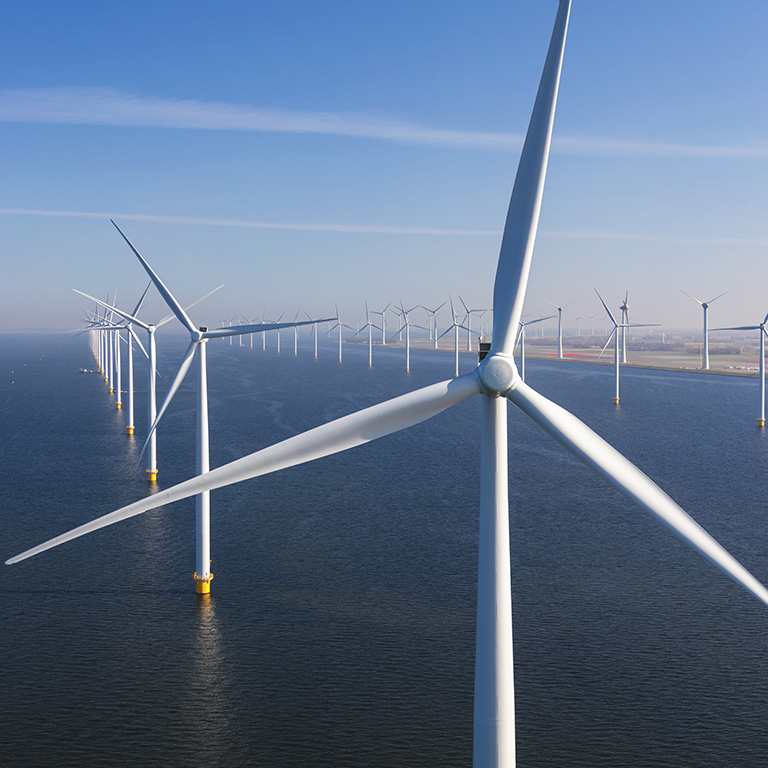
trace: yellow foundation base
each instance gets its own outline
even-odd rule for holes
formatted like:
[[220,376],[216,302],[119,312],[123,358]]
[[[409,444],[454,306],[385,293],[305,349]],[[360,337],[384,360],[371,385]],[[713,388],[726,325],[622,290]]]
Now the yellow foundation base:
[[109,390],[108,390],[110,394],[114,393],[114,389],[113,387],[109,387]]
[[129,435],[133,435],[134,433],[134,427],[130,426],[129,426],[125,429],[127,429],[127,434]]
[[157,470],[153,471],[149,470],[146,470],[148,479],[148,482],[153,484],[157,482]]
[[613,398],[614,405],[618,405],[620,401],[618,397]]
[[195,589],[197,594],[210,594],[210,582],[213,578],[213,574],[210,574],[209,578],[206,579],[198,578],[196,571],[193,576],[196,583]]
[[121,403],[116,403],[116,408],[117,410],[121,410]]
[[764,428],[765,426],[765,419],[761,418],[758,418],[757,421],[758,421],[758,425],[760,428]]

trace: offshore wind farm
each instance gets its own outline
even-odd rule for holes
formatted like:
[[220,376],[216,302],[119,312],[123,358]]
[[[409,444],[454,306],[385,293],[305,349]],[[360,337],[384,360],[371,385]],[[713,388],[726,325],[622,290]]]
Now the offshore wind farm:
[[[758,659],[764,655],[767,590],[761,481],[753,473],[765,455],[765,322],[751,326],[720,324],[711,331],[730,334],[712,342],[706,301],[699,365],[676,367],[668,345],[687,342],[663,326],[637,277],[624,272],[609,299],[594,291],[605,313],[605,339],[595,340],[593,306],[582,307],[584,284],[530,288],[563,66],[571,0],[559,0],[493,269],[472,260],[475,277],[462,279],[454,292],[417,290],[418,270],[394,270],[408,292],[386,288],[362,294],[346,283],[342,309],[312,272],[311,302],[287,279],[292,309],[281,290],[269,294],[275,306],[207,307],[220,329],[194,322],[177,296],[200,293],[196,278],[215,273],[221,279],[224,256],[202,270],[186,265],[172,294],[149,261],[166,275],[174,260],[163,254],[163,239],[142,234],[146,259],[118,229],[153,288],[128,313],[116,298],[134,287],[128,281],[104,301],[99,272],[90,269],[79,334],[4,336],[5,408],[1,412],[9,512],[2,519],[3,537],[20,553],[7,557],[10,626],[1,641],[10,660],[10,725],[0,743],[4,758],[14,764],[474,765],[475,768],[513,768],[515,765],[755,765],[766,752],[761,701],[768,685]],[[148,418],[143,426],[122,411],[122,335],[141,348],[134,325],[148,331],[149,353],[136,361],[129,355],[129,402],[133,393],[133,365],[146,366]],[[758,337],[760,417],[741,418],[755,408],[753,381],[712,363],[746,333]],[[156,345],[156,325],[142,318],[159,295],[185,330]],[[102,218],[102,214],[5,208],[3,215],[24,217]],[[46,390],[55,390],[63,403],[53,419],[32,404]],[[23,123],[49,96],[38,94],[5,113]],[[169,453],[161,472],[152,443],[161,417]],[[176,566],[193,561],[195,589],[183,589]],[[717,298],[738,293],[711,273]],[[184,383],[189,368],[198,365],[196,394]],[[340,131],[327,116],[308,131]],[[208,466],[209,439],[218,439],[216,468]],[[292,328],[294,344],[280,346],[280,328]],[[83,120],[85,91],[68,119]],[[648,355],[654,351],[669,364],[654,371]],[[196,497],[196,526],[190,526],[188,498]],[[598,364],[612,343],[613,369]],[[581,341],[585,317],[593,321],[591,338]],[[554,319],[539,313],[537,303],[557,309]],[[166,394],[156,411],[157,380]],[[147,473],[137,470],[149,446]]]

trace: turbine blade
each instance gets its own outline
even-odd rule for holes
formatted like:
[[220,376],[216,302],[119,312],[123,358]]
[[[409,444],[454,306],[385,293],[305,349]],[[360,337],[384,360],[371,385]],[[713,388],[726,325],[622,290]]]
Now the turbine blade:
[[130,323],[127,327],[129,332],[134,340],[137,344],[146,358],[148,359],[148,354],[142,343],[139,338],[132,326]]
[[598,289],[594,289],[610,318],[616,327],[618,324],[615,318],[611,312],[607,305],[597,290]]
[[6,564],[13,564],[71,540],[147,511],[203,492],[267,474],[343,451],[385,436],[419,423],[434,416],[453,405],[481,391],[479,378],[473,371],[457,378],[431,385],[341,418],[293,437],[143,499],[62,534],[7,560]]
[[768,605],[768,590],[709,534],[639,469],[571,413],[547,399],[522,382],[505,396],[570,452],[602,476],[626,497],[651,514],[674,533],[765,604]]
[[690,294],[686,292],[681,289],[681,292],[696,302],[701,305],[703,305],[703,302],[694,297]]
[[197,333],[197,329],[179,303],[139,252],[113,220],[110,220],[137,257],[164,300],[174,313],[179,320],[193,335]]
[[[187,312],[192,308],[222,288],[225,284],[222,284],[215,288],[185,307],[183,311]],[[160,328],[175,318],[177,315],[173,314],[168,315],[156,324],[155,328]]]
[[198,344],[193,340],[187,349],[174,379],[171,384],[165,399],[154,421],[149,430],[137,462],[138,467],[149,444],[151,437],[172,399],[182,382],[190,367]]
[[101,306],[121,316],[122,318],[134,323],[146,330],[150,326],[137,318],[119,309],[85,293],[77,289],[73,289],[73,291],[95,302]]
[[505,225],[494,287],[493,302],[494,319],[491,354],[498,352],[511,356],[524,301],[533,248],[535,242],[548,159],[567,28],[570,10],[570,0],[561,0],[537,95],[517,171]]
[[278,330],[284,328],[291,328],[300,326],[311,325],[321,322],[329,322],[335,318],[327,318],[319,320],[314,320],[267,324],[263,323],[246,325],[233,326],[211,330],[203,333],[203,338],[217,338],[240,335],[257,332]]
[[136,305],[132,313],[135,317],[138,314],[148,292],[153,282],[150,281],[144,291]]
[[728,293],[728,291],[725,291],[707,302],[708,305],[712,303],[724,295]]

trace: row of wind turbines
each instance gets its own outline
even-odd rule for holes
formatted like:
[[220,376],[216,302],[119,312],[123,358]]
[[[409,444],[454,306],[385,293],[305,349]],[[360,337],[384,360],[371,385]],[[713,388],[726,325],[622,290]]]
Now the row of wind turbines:
[[[424,421],[470,397],[480,396],[481,410],[479,529],[473,743],[474,768],[512,768],[515,764],[515,713],[513,671],[513,644],[508,495],[507,402],[511,402],[576,457],[766,605],[768,590],[690,517],[648,477],[577,418],[524,383],[512,357],[523,306],[542,200],[571,1],[560,0],[550,45],[519,164],[506,220],[493,291],[493,328],[489,352],[473,371],[417,390],[324,424],[210,471],[199,465],[196,477],[65,532],[6,561],[12,565],[71,540],[155,508],[219,488],[353,448]],[[190,333],[191,342],[174,381],[184,377],[198,346],[203,350],[212,333],[195,327],[164,285],[161,292]],[[201,366],[199,426],[202,430],[204,370]],[[134,249],[156,287],[163,284]]]

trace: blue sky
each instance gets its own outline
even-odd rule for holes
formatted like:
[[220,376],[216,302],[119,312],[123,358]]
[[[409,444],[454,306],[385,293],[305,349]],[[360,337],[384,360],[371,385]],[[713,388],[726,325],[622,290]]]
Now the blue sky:
[[[193,314],[195,320],[215,326],[221,317],[333,312],[336,301],[346,323],[390,301],[436,306],[453,293],[474,307],[489,306],[500,232],[556,8],[555,0],[371,2],[268,2],[58,3],[33,0],[8,7],[0,33],[0,247],[4,278],[0,284],[0,330],[75,327],[83,302],[71,288],[103,296],[117,288],[120,306],[132,305],[145,285],[143,271],[107,220],[111,214],[183,303],[224,282],[226,287]],[[565,320],[598,312],[595,287],[616,307],[627,289],[634,320],[697,328],[701,313],[680,289],[704,299],[729,291],[712,309],[711,325],[752,323],[768,312],[763,286],[768,248],[768,84],[764,31],[768,25],[768,5],[756,0],[645,0],[574,0],[550,168],[525,311],[548,313],[547,301],[569,303]],[[147,320],[165,314],[157,297],[147,309]]]

